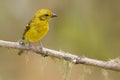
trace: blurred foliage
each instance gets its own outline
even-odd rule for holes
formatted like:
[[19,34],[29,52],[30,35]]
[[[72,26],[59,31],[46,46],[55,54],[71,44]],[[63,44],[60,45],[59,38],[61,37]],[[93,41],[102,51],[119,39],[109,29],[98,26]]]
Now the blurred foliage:
[[[44,46],[48,48],[59,50],[76,54],[82,56],[86,56],[92,58],[104,60],[106,60],[120,56],[119,54],[120,50],[120,35],[119,37],[120,31],[120,1],[118,0],[75,0],[77,1],[69,0],[37,0],[3,0],[5,1],[0,0],[0,11],[1,9],[0,16],[0,39],[3,40],[14,41],[18,41],[21,37],[23,33],[24,29],[24,27],[29,21],[37,10],[43,8],[48,8],[50,9],[58,15],[58,17],[53,19],[50,24],[50,30],[46,37],[42,40]],[[59,63],[54,63],[50,60],[44,61],[44,62],[40,64],[39,62],[40,56],[36,55],[25,54],[25,55],[21,56],[17,56],[17,51],[12,49],[0,48],[0,53],[1,51],[0,58],[0,80],[15,80],[21,76],[18,75],[24,73],[24,78],[27,72],[28,73],[30,74],[30,71],[34,73],[30,75],[35,74],[34,70],[34,68],[39,67],[44,63],[45,64],[46,62],[46,65],[50,66],[47,70],[49,71],[44,72],[44,76],[40,73],[36,73],[38,75],[42,75],[42,79],[47,80],[51,78],[51,80],[53,80],[53,79],[48,72],[53,72],[48,69],[54,70],[53,71],[57,70],[52,67]],[[75,77],[77,74],[80,78],[80,80],[119,80],[119,76],[120,74],[115,74],[118,72],[107,71],[108,73],[102,74],[106,71],[103,71],[99,70],[98,68],[92,69],[92,72],[88,73],[84,72],[85,71],[83,68],[79,69],[84,66],[80,66],[76,68],[70,73],[72,74],[76,72],[76,74],[72,75],[71,80],[72,80],[74,76],[74,79],[79,80]],[[59,78],[54,76],[56,74],[54,73],[50,74],[55,78],[54,80],[61,80],[59,76]],[[30,59],[27,64],[26,61],[25,56],[29,56]],[[28,63],[32,66],[32,68],[28,66]],[[47,75],[45,73],[49,74],[48,78],[46,78]],[[31,79],[33,78],[29,79],[27,80],[32,80],[35,78]],[[109,77],[106,78],[105,74]],[[24,79],[22,75],[22,79],[20,78],[22,80]],[[36,69],[35,69],[36,72],[38,70]],[[28,70],[24,70],[24,68],[26,69]],[[59,73],[55,73],[57,74],[59,75]],[[50,64],[52,63],[53,65]],[[91,66],[90,69],[91,70]]]

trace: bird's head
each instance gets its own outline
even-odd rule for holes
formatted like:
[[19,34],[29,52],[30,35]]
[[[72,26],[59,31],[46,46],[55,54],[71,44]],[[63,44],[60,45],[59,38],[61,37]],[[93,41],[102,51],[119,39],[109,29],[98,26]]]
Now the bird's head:
[[35,18],[39,18],[41,20],[45,21],[49,21],[51,18],[56,17],[58,16],[50,10],[48,9],[40,9],[42,10],[38,10],[35,14]]

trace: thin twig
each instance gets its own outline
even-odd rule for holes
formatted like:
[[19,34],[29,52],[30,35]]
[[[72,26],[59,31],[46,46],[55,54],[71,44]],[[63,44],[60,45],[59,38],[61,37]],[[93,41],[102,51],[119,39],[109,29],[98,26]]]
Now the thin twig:
[[30,49],[29,48],[19,45],[20,44],[16,42],[12,42],[0,40],[0,47],[4,47],[13,48],[21,50],[28,50],[32,51],[38,54],[45,55],[58,58],[60,59],[64,59],[71,62],[75,64],[84,64],[98,67],[102,68],[116,71],[120,71],[120,64],[114,61],[103,61],[92,59],[85,57],[81,57],[71,54],[63,52],[53,50],[45,48],[44,47],[42,51],[37,48],[36,49],[33,45]]

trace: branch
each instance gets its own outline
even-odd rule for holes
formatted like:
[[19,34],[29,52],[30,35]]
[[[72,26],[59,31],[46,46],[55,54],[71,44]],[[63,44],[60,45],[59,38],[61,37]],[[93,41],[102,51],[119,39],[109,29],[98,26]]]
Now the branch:
[[120,64],[118,62],[112,61],[105,61],[107,62],[103,61],[92,59],[85,57],[81,57],[71,54],[63,52],[53,50],[45,48],[43,48],[43,51],[42,51],[34,46],[30,46],[32,47],[28,49],[29,48],[19,45],[19,43],[15,42],[11,42],[0,40],[0,47],[4,47],[13,48],[21,50],[29,50],[34,52],[38,54],[45,55],[58,58],[60,59],[64,59],[71,62],[75,64],[84,64],[98,67],[102,68],[116,71],[120,71]]

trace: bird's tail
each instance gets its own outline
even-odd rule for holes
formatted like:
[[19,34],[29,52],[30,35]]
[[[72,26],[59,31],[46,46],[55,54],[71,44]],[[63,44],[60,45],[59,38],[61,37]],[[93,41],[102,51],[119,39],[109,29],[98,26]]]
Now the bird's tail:
[[22,55],[22,54],[24,51],[25,50],[20,50],[18,53],[19,56]]

